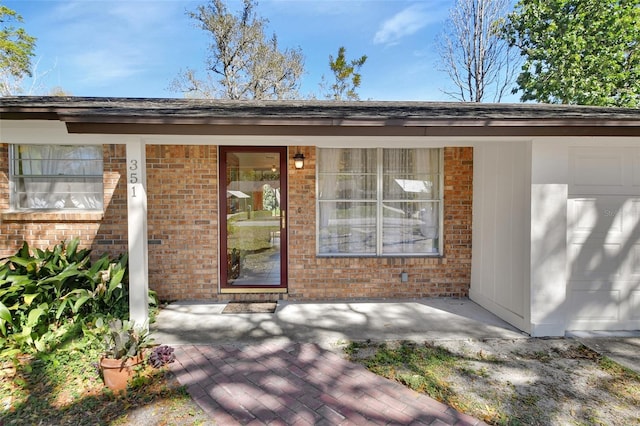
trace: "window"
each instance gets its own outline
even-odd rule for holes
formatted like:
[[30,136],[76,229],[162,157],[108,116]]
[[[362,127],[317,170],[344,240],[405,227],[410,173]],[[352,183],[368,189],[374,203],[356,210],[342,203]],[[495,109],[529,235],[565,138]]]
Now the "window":
[[76,146],[48,145],[12,145],[10,150],[11,162],[10,168],[12,189],[11,206],[16,210],[32,209],[63,210],[75,209],[92,210],[103,210],[103,157],[101,145]]
[[439,255],[441,251],[440,235],[441,231],[440,219],[442,206],[441,171],[442,162],[440,149],[390,149],[374,148],[358,149],[336,148],[319,148],[318,156],[318,255],[372,256],[425,255]]

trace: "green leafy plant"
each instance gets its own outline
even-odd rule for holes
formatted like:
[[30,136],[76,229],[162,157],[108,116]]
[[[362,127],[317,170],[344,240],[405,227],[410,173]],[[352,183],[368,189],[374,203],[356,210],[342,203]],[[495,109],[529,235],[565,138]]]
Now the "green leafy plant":
[[175,361],[175,356],[173,348],[167,345],[161,345],[155,347],[151,352],[148,357],[149,364],[155,368],[160,368],[166,365]]
[[[149,346],[150,342],[148,331],[144,328],[135,327],[133,323],[129,321],[118,319],[111,319],[107,325],[104,337],[105,351],[105,356],[109,358],[126,360],[140,355],[143,349]],[[96,325],[100,328],[101,323],[100,319]]]
[[62,242],[50,249],[31,249],[25,241],[15,255],[5,258],[0,266],[0,350],[6,355],[5,350],[28,350],[45,351],[65,337],[78,319],[104,315],[123,316],[128,312],[127,256],[123,255],[113,262],[106,253],[92,264],[89,249],[78,249],[80,240],[74,239],[66,243]]

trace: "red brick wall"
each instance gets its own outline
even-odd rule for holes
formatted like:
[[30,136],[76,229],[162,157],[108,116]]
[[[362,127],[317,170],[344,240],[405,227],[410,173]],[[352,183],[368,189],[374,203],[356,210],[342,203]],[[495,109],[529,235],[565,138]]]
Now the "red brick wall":
[[[472,148],[444,148],[444,256],[437,258],[410,257],[406,258],[324,258],[315,256],[315,211],[315,148],[304,148],[305,166],[303,170],[289,170],[289,299],[384,298],[401,298],[447,296],[456,297],[468,296],[471,266],[472,199],[473,153]],[[399,278],[402,271],[408,272],[409,281],[403,284]]]
[[[315,252],[315,147],[299,147],[305,157],[305,167],[301,170],[294,170],[292,156],[296,149],[290,149],[289,168],[289,290],[288,299],[309,300],[355,298],[391,298],[445,296],[468,296],[471,266],[473,148],[444,148],[444,256],[436,258],[319,258]],[[268,296],[218,295],[218,239],[217,146],[178,146],[154,145],[147,148],[148,221],[149,241],[149,283],[162,300],[194,299],[225,300],[232,298],[264,298]],[[25,238],[31,246],[44,248],[77,236],[96,253],[110,252],[115,255],[127,250],[127,217],[125,177],[126,165],[124,145],[104,146],[105,172],[105,213],[94,215],[27,213],[2,213],[0,221],[0,257],[13,254]],[[0,144],[0,212],[9,209],[7,144]],[[409,282],[400,283],[401,271],[408,272]]]
[[104,176],[103,180],[105,192],[104,204],[105,208],[104,217],[96,236],[92,247],[95,252],[108,252],[116,255],[127,252],[128,248],[127,190],[126,183],[126,145],[105,145],[103,149],[104,169]]
[[218,243],[217,146],[179,146],[153,145],[146,148],[147,168],[149,258],[149,284],[163,300],[194,299],[213,299],[217,298],[218,262]]
[[35,213],[16,213],[8,212],[10,206],[9,193],[9,175],[8,144],[0,144],[0,236],[0,258],[12,255],[22,246],[23,241],[27,241],[31,247],[44,249],[63,241],[68,241],[76,237],[80,239],[82,248],[92,248],[92,257],[98,257],[105,252],[115,256],[127,251],[127,220],[126,187],[123,182],[126,170],[124,145],[103,145],[104,167],[104,198],[105,212],[79,213],[72,212],[64,213],[41,212]]

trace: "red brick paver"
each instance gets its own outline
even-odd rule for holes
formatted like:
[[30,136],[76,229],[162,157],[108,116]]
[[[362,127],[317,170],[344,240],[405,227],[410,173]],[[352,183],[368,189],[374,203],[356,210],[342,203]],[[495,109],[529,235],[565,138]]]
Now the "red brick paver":
[[227,346],[178,346],[175,351],[176,361],[171,367],[181,384],[185,386],[192,397],[219,425],[364,425],[483,425],[481,421],[456,411],[446,405],[372,373],[360,365],[348,362],[337,354],[310,343],[260,343],[243,347]]

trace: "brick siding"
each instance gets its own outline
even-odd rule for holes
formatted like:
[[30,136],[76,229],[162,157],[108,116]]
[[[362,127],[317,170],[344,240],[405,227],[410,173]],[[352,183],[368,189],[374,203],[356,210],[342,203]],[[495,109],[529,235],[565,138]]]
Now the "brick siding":
[[[325,300],[351,298],[463,297],[469,294],[471,259],[473,151],[470,147],[444,148],[444,252],[442,257],[328,258],[316,257],[315,220],[315,147],[290,148],[288,173],[289,187],[289,278],[287,295],[248,295],[218,294],[218,209],[217,146],[187,146],[151,145],[146,148],[147,166],[149,276],[150,286],[164,300],[182,300],[195,299],[210,300],[288,298],[294,300]],[[78,236],[85,247],[91,247],[96,255],[105,252],[117,254],[127,251],[127,216],[125,176],[126,162],[124,145],[104,145],[104,160],[105,213],[96,215],[36,213],[3,213],[0,222],[0,257],[13,254],[26,239],[33,247],[43,248]],[[0,144],[0,211],[5,212],[9,209],[8,154],[7,144]],[[305,155],[305,168],[297,171],[293,166],[293,153],[299,151]],[[409,282],[402,283],[399,276],[404,271],[408,272]]]
[[[315,148],[304,148],[305,166],[303,170],[290,170],[289,175],[289,299],[302,300],[356,298],[468,297],[470,281],[471,260],[473,149],[464,147],[444,149],[444,255],[437,258],[414,257],[364,258],[327,258],[315,256]],[[408,273],[408,282],[402,283],[399,277],[404,270]]]
[[155,145],[146,147],[147,171],[149,258],[149,286],[158,292],[159,297],[164,300],[213,299],[217,298],[218,266],[218,243],[217,146],[179,146]]
[[80,239],[80,248],[92,248],[92,257],[96,258],[105,253],[116,256],[127,251],[127,210],[126,187],[123,182],[126,170],[124,145],[103,145],[104,169],[104,212],[41,212],[31,213],[9,212],[10,205],[9,190],[9,171],[8,144],[0,144],[0,217],[0,259],[12,255],[20,248],[25,240],[31,247],[42,249],[53,246],[62,241],[68,241],[76,237]]

